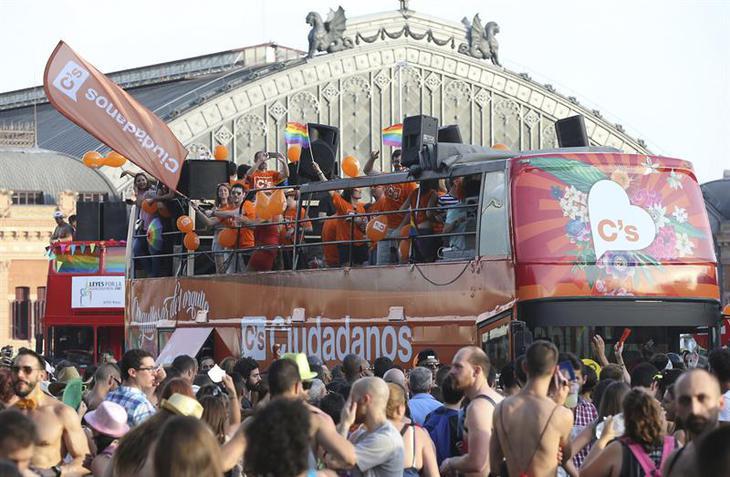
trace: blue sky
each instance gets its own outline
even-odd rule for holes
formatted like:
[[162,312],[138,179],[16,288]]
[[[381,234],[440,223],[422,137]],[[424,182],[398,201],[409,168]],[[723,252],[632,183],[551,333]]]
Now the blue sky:
[[[730,167],[730,1],[616,0],[610,2],[560,0],[460,1],[410,0],[410,9],[453,21],[479,13],[483,21],[498,21],[501,63],[510,70],[529,73],[536,81],[553,84],[561,94],[576,96],[582,104],[601,111],[606,119],[623,124],[629,134],[646,140],[652,152],[693,161],[700,182],[722,177],[723,170]],[[164,1],[127,0],[123,2],[80,0],[0,0],[0,56],[4,60],[0,92],[40,85],[46,60],[59,39],[65,39],[75,50],[105,72],[173,60],[270,41],[306,50],[308,27],[304,20],[310,9],[324,14],[341,3],[350,17],[398,8],[398,0],[340,1],[310,0],[306,2],[250,0]]]

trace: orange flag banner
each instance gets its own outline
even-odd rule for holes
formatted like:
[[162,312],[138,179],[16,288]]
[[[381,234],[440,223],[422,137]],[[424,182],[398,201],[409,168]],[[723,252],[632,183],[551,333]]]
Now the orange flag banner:
[[159,180],[173,190],[177,189],[183,162],[187,154],[186,150],[163,121],[115,83],[76,54],[68,45],[61,40],[48,60],[44,75],[44,87],[47,98],[59,112],[93,136]]

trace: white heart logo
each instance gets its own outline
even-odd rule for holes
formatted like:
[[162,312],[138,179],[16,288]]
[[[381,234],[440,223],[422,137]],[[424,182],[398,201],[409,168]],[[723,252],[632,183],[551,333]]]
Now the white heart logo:
[[651,245],[656,236],[656,227],[654,221],[648,212],[640,207],[632,205],[626,192],[619,184],[611,180],[602,180],[595,183],[591,188],[588,195],[588,210],[596,260],[600,259],[606,251],[630,251],[643,249]]

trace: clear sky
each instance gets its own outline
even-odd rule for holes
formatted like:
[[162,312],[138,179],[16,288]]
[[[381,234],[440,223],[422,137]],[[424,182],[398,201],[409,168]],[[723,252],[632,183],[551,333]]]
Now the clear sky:
[[[553,84],[561,94],[576,96],[582,104],[601,111],[606,119],[623,124],[629,134],[646,140],[652,152],[692,160],[701,182],[722,177],[723,169],[730,169],[730,0],[530,0],[457,0],[409,0],[410,9],[453,21],[479,13],[483,21],[497,21],[502,31],[498,37],[501,63],[512,71],[529,73],[536,81]],[[306,14],[313,10],[323,14],[341,4],[349,17],[399,8],[398,0],[311,0],[307,1],[227,0],[124,0],[0,0],[0,56],[4,63],[0,79],[0,92],[40,85],[45,62],[59,39],[67,41],[75,50],[102,71],[114,71],[272,41],[305,50],[307,46]]]

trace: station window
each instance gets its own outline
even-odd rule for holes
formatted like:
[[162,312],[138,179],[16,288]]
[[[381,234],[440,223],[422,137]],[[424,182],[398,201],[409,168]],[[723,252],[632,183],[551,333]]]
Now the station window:
[[30,299],[30,289],[27,287],[15,287],[15,299],[11,304],[12,313],[11,330],[13,339],[20,340],[30,340],[31,302]]
[[14,191],[11,199],[13,205],[44,205],[44,196],[42,191]]

